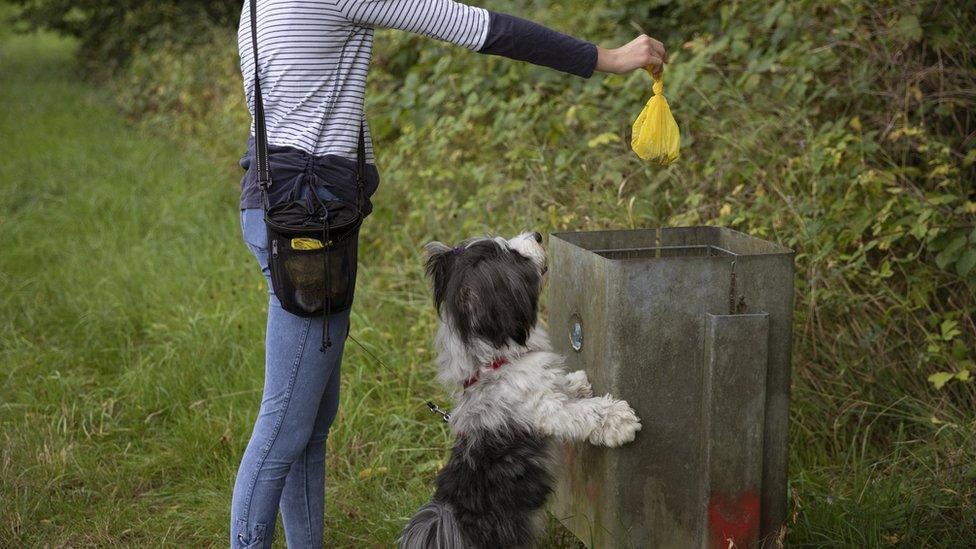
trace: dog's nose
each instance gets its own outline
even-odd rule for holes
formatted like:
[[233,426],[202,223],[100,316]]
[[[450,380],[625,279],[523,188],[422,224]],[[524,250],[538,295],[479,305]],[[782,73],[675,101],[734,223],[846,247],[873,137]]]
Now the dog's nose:
[[535,241],[540,244],[543,242],[543,238],[542,234],[538,232],[534,232],[532,235]]

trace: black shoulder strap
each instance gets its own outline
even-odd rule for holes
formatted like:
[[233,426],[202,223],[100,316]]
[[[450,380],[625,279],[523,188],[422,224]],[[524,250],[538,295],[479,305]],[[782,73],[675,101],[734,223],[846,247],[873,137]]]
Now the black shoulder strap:
[[260,83],[260,74],[258,56],[257,31],[257,13],[256,6],[257,0],[250,0],[250,21],[253,53],[254,75],[253,93],[257,176],[258,185],[261,191],[265,209],[268,207],[267,191],[272,185],[269,163],[268,150],[268,142],[263,101]]
[[359,132],[357,151],[357,174],[358,206],[361,216],[365,203],[365,189],[366,167],[365,127],[365,122],[361,121]]
[[[250,6],[250,23],[253,53],[254,75],[254,87],[253,91],[257,179],[266,210],[268,206],[267,191],[272,185],[269,161],[267,130],[265,120],[265,114],[260,83],[260,73],[258,59],[257,22],[257,0],[249,0]],[[365,200],[366,157],[365,136],[365,122],[361,121],[359,132],[357,151],[357,186],[359,194],[359,207],[361,211]]]

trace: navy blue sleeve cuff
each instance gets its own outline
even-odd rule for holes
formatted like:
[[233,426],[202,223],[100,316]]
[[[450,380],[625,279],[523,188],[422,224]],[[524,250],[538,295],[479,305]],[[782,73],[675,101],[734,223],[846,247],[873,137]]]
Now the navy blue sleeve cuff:
[[479,53],[498,55],[547,67],[588,79],[594,71],[597,60],[597,47],[593,44],[567,35],[530,21],[506,14],[489,11],[489,27],[485,42]]

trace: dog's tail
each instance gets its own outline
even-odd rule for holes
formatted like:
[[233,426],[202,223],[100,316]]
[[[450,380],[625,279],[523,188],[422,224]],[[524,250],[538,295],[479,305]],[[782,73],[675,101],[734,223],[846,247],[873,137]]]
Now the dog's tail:
[[403,531],[399,545],[399,549],[462,549],[467,547],[454,514],[450,507],[444,504],[432,501],[421,508],[412,518]]

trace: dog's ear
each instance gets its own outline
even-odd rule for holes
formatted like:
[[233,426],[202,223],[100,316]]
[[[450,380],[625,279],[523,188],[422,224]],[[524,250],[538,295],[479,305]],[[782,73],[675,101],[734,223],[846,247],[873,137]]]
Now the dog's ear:
[[511,252],[505,252],[505,256],[500,256],[493,261],[481,263],[470,272],[463,273],[463,285],[455,294],[455,302],[448,305],[463,341],[474,338],[489,342],[497,348],[513,342],[518,345],[525,345],[529,335],[537,320],[540,282],[538,273],[531,261]]
[[440,311],[456,258],[453,249],[440,242],[435,241],[425,245],[424,250],[426,257],[425,267],[427,276],[431,283],[435,306],[439,312]]

